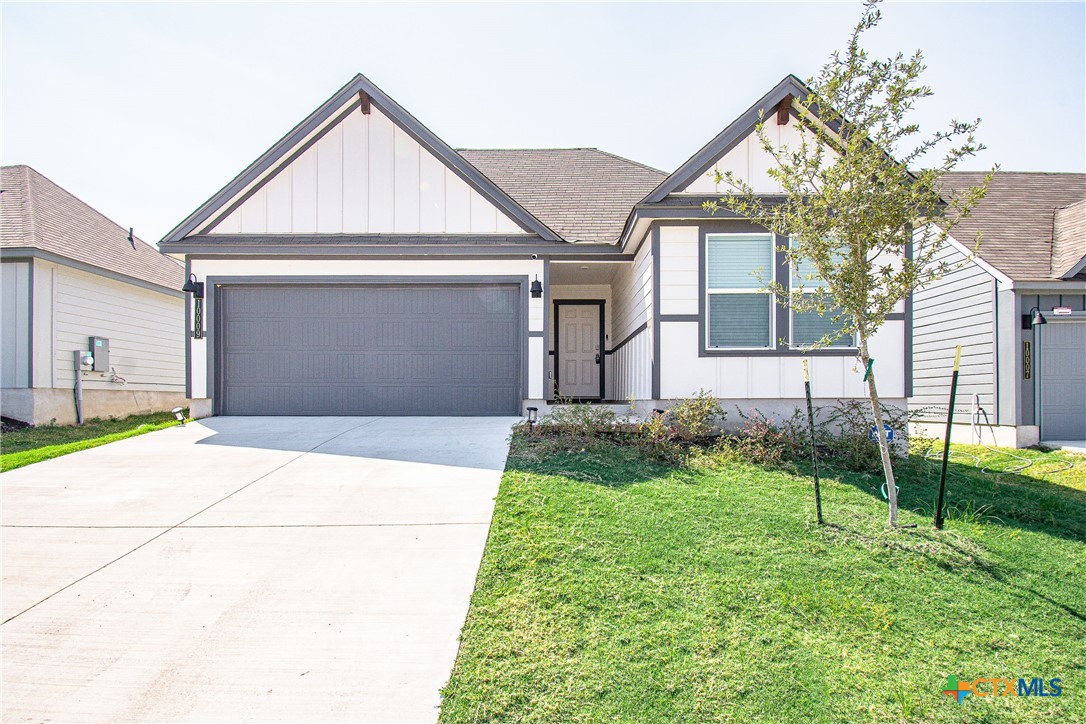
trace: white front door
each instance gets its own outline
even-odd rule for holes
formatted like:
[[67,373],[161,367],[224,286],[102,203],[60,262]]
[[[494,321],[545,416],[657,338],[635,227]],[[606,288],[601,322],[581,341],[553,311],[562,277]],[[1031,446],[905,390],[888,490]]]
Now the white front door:
[[601,398],[600,379],[600,366],[603,352],[600,346],[601,332],[600,325],[601,307],[597,304],[559,304],[558,309],[558,394],[563,397],[584,398]]

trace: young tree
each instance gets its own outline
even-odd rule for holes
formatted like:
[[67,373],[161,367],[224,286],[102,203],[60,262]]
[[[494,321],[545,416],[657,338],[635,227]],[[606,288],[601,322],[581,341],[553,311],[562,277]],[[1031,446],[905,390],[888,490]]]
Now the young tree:
[[[846,335],[858,336],[858,355],[864,367],[886,483],[890,526],[897,525],[897,491],[868,340],[911,291],[940,277],[949,267],[938,258],[950,231],[985,196],[990,173],[982,185],[949,197],[941,191],[940,177],[984,148],[973,135],[980,123],[952,121],[947,129],[924,135],[910,116],[916,102],[934,93],[918,80],[925,69],[922,52],[875,60],[861,46],[861,36],[880,22],[879,0],[868,0],[843,52],[834,52],[818,76],[807,83],[811,94],[792,102],[802,130],[799,146],[777,147],[760,123],[755,128],[761,147],[776,160],[768,174],[782,186],[782,197],[764,199],[747,181],[715,170],[716,180],[735,191],[705,206],[711,213],[723,207],[793,241],[783,250],[794,269],[805,271],[797,281],[766,285],[797,312],[815,312],[834,321],[834,329],[813,346],[825,346]],[[934,156],[940,159],[931,167],[910,171],[908,167],[922,164]],[[927,222],[938,215],[938,226]]]

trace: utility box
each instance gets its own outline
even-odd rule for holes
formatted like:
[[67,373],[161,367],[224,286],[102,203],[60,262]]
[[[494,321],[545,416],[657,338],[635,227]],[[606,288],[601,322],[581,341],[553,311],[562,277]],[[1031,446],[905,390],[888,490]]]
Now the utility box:
[[98,372],[110,372],[109,342],[108,338],[95,337],[93,336],[89,338],[90,344],[90,350],[93,356],[93,365],[92,370]]

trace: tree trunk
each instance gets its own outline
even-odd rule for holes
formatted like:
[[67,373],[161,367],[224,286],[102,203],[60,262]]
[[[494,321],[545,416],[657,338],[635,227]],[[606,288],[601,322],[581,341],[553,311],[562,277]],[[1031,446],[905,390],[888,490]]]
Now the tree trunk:
[[[889,526],[896,526],[898,508],[897,493],[888,442],[886,438],[880,402],[877,390],[874,369],[872,365],[867,378],[869,396],[872,406],[884,475],[887,487],[887,495],[889,502]],[[866,337],[862,336],[860,349],[862,362],[866,370],[870,361]]]

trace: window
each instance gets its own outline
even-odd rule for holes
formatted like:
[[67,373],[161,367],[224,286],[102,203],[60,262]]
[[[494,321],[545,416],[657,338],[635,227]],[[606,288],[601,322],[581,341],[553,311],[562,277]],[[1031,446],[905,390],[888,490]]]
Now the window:
[[774,238],[772,234],[706,234],[706,272],[707,347],[712,348],[769,348],[773,346],[773,294],[764,287],[774,279]]
[[[821,317],[817,311],[791,311],[791,344],[793,348],[802,349],[816,344],[825,337],[841,330],[845,325],[845,319],[834,320],[841,314],[840,308],[831,305]],[[814,296],[823,294],[826,285],[824,281],[817,277],[813,264],[805,260],[794,265],[792,279],[792,289],[802,285],[804,294]],[[855,347],[854,335],[845,335],[836,338],[827,346],[832,347]]]

